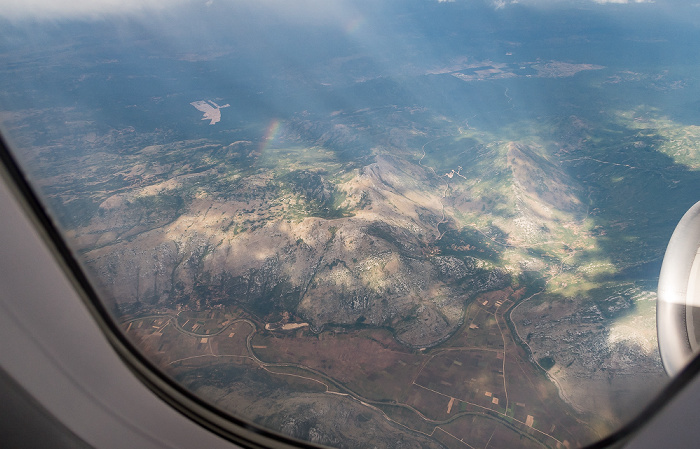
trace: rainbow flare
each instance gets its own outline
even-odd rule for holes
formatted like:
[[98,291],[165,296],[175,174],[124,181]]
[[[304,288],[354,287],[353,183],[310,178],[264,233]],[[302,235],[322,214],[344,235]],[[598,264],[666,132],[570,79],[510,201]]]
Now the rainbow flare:
[[358,31],[365,22],[365,17],[359,16],[354,18],[347,22],[345,26],[345,30],[346,34],[351,35],[357,33]]
[[274,141],[278,133],[281,126],[281,121],[278,119],[273,119],[268,126],[266,130],[260,147],[260,151],[263,152],[268,148],[272,141]]

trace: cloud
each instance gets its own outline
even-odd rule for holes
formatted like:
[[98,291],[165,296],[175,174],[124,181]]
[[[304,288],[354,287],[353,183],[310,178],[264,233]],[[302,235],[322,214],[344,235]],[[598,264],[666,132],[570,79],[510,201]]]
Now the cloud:
[[[655,0],[489,0],[492,7],[497,10],[503,9],[511,5],[520,4],[528,6],[540,6],[544,7],[549,6],[563,5],[576,6],[587,3],[608,4],[631,4],[654,3],[658,2]],[[439,2],[448,1],[455,1],[453,0],[438,0]],[[661,3],[666,3],[668,0],[661,0]]]
[[[169,10],[175,7],[189,4],[206,6],[221,5],[232,5],[256,8],[267,8],[288,19],[302,19],[311,22],[320,18],[340,17],[348,10],[356,9],[359,5],[365,7],[372,2],[350,0],[241,0],[220,2],[216,0],[0,0],[0,17],[12,19],[38,19],[42,20],[79,19],[98,19],[108,15],[129,15],[143,13],[150,13]],[[601,4],[624,4],[655,3],[655,0],[483,0],[497,11],[518,3],[534,6],[538,5],[575,4],[585,2]],[[473,0],[432,0],[441,3],[453,3],[457,1],[469,2]],[[659,0],[661,4],[670,0]]]
[[29,18],[38,19],[92,18],[99,17],[106,14],[114,14],[119,15],[167,9],[171,7],[192,2],[188,0],[72,0],[68,1],[48,0],[2,0],[2,6],[0,10],[0,16],[11,19],[25,19]]
[[652,0],[592,0],[596,3],[601,4],[622,4],[643,3],[654,3],[654,1]]
[[520,2],[517,0],[493,0],[492,3],[495,9],[502,9],[509,5],[517,4]]
[[216,0],[0,0],[0,18],[20,21],[24,19],[44,21],[58,21],[66,19],[89,20],[99,20],[112,16],[138,16],[149,19],[151,15],[156,16],[169,13],[207,11],[224,14],[255,14],[259,12],[267,15],[281,17],[285,22],[298,23],[308,23],[312,25],[347,22],[349,17],[356,17],[357,3],[365,9],[370,5],[383,3],[372,0],[226,0],[222,1]]

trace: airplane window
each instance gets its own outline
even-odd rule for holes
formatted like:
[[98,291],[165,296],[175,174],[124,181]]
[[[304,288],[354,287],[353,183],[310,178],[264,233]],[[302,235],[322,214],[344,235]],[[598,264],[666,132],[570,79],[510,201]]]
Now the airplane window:
[[[305,442],[341,448],[575,448],[599,442],[635,418],[670,381],[666,371],[679,372],[698,346],[696,337],[673,368],[659,353],[657,335],[657,284],[667,245],[680,219],[700,198],[700,27],[700,7],[679,1],[413,0],[303,0],[173,1],[64,3],[34,0],[5,4],[0,12],[0,126],[13,154],[121,331],[164,375],[238,419]],[[688,252],[689,292],[697,291],[695,250]],[[690,299],[690,319],[678,328],[696,336]]]

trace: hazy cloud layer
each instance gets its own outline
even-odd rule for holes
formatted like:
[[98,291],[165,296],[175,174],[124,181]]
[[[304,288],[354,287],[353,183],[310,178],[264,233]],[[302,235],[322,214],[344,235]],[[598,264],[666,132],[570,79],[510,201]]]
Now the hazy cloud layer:
[[315,19],[321,16],[336,16],[348,10],[356,3],[373,4],[371,0],[215,0],[59,0],[0,0],[0,17],[13,19],[36,18],[40,19],[91,18],[99,18],[106,15],[128,15],[168,10],[185,5],[191,5],[203,7],[220,7],[252,8],[266,9],[292,19],[304,16],[311,20]]
[[[1,0],[0,17],[12,19],[28,19],[57,20],[69,18],[96,19],[108,15],[146,14],[161,11],[188,4],[204,7],[226,5],[246,8],[263,8],[271,10],[288,19],[310,21],[332,17],[341,18],[349,11],[356,9],[360,5],[367,6],[373,3],[381,6],[382,0],[374,2],[363,0],[188,0],[72,0],[68,1],[50,0]],[[687,6],[684,0],[483,0],[484,4],[497,9],[503,9],[518,3],[534,6],[561,5],[575,5],[595,3],[600,4],[626,4],[655,3],[668,6],[683,3]],[[474,0],[425,0],[426,2],[435,1],[441,3],[470,2]]]
[[0,10],[0,16],[12,19],[34,18],[43,19],[86,18],[95,18],[107,14],[126,14],[138,12],[145,12],[159,10],[189,2],[186,0],[73,0],[67,1],[45,0],[3,0]]
[[[523,4],[536,5],[552,5],[563,4],[578,5],[587,3],[608,4],[627,4],[650,3],[656,3],[656,0],[522,0]],[[491,0],[492,5],[497,9],[501,9],[509,5],[521,3],[521,0]],[[663,0],[659,0],[663,3],[667,3]]]
[[68,1],[50,0],[0,0],[0,16],[11,20],[20,19],[58,20],[65,19],[99,19],[106,16],[123,15],[145,15],[173,10],[183,6],[194,6],[198,8],[211,8],[215,10],[230,11],[234,9],[242,11],[253,10],[265,10],[288,21],[316,23],[329,20],[345,20],[354,10],[357,4],[371,5],[374,3],[381,4],[381,1],[363,0],[201,0],[72,0]]
[[654,3],[654,1],[652,0],[592,0],[597,3],[602,4],[610,3],[615,4],[623,4],[642,3]]

